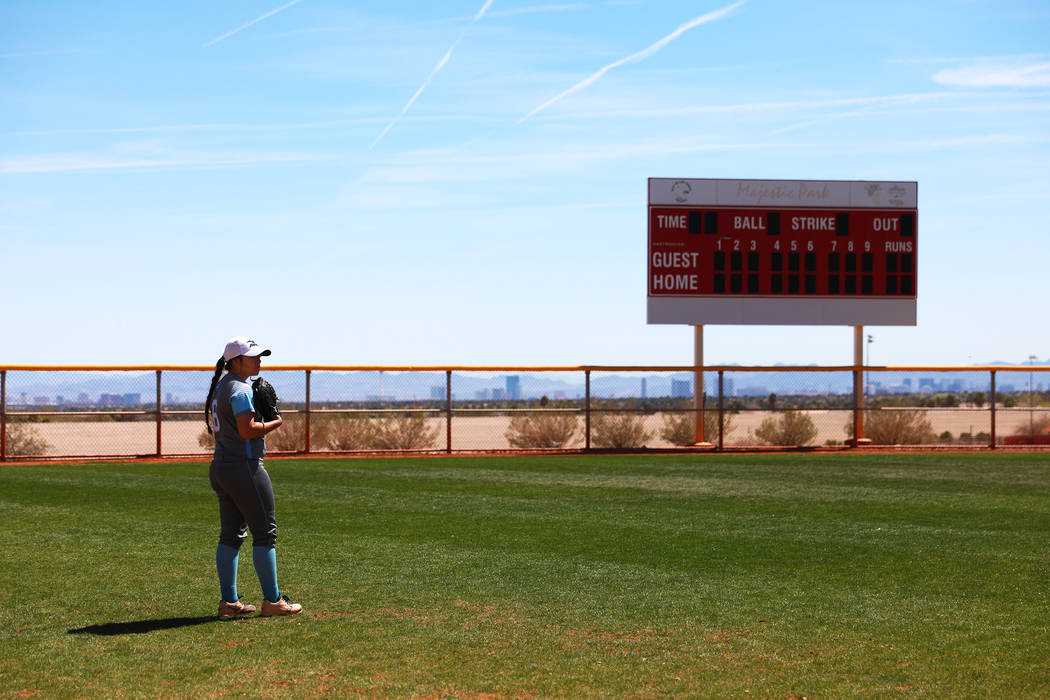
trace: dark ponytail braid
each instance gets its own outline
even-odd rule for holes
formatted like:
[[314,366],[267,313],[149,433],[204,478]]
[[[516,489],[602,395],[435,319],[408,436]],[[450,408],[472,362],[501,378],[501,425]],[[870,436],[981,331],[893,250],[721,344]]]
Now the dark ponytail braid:
[[213,433],[211,422],[211,404],[215,391],[217,385],[227,364],[224,358],[220,357],[215,366],[215,371],[207,397],[204,412],[207,428],[209,434]]

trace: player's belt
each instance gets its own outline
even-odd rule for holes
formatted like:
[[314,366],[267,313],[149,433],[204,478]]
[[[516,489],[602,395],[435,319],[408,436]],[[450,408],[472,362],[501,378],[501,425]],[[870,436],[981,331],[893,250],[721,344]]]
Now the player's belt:
[[214,457],[214,460],[224,463],[255,461],[261,461],[262,457],[250,457],[243,455],[219,455]]

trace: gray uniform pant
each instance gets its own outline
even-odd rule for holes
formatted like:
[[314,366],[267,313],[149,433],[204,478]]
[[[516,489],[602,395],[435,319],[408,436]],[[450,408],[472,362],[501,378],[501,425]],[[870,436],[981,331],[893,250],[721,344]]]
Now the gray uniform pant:
[[247,458],[236,456],[216,456],[211,463],[209,472],[211,485],[217,494],[220,508],[220,542],[238,550],[250,529],[254,546],[274,547],[277,539],[277,527],[275,515],[275,502],[270,478],[264,467],[262,458]]

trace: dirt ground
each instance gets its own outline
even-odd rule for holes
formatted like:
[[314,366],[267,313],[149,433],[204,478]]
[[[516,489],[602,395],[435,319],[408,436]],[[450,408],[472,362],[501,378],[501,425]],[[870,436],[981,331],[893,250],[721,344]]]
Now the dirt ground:
[[[45,456],[130,456],[153,455],[157,453],[157,431],[154,421],[130,422],[37,423],[32,425],[37,435],[49,444]],[[486,415],[454,415],[452,422],[452,450],[508,450],[510,446],[505,436],[510,420],[510,416]],[[990,433],[990,412],[962,409],[928,409],[926,413],[937,435],[949,430],[956,438],[962,433]],[[205,431],[201,421],[166,421],[162,423],[161,455],[208,454],[211,450],[198,445],[198,437]],[[842,442],[847,436],[844,428],[852,417],[849,411],[807,411],[819,433],[811,444],[823,445],[830,441]],[[761,443],[753,436],[762,421],[773,414],[764,410],[732,415],[732,430],[725,439],[726,446],[755,446]],[[996,413],[997,436],[1007,436],[1029,422],[1028,409],[998,409]],[[645,417],[645,428],[654,436],[646,442],[648,447],[670,447],[669,443],[658,437],[664,425],[662,415],[656,414]],[[435,448],[444,449],[446,432],[444,417],[428,419],[429,427],[436,430]],[[578,433],[572,446],[582,446],[582,436]],[[577,424],[582,432],[582,415]],[[1036,418],[1047,413],[1035,411]],[[707,436],[712,442],[717,436]]]

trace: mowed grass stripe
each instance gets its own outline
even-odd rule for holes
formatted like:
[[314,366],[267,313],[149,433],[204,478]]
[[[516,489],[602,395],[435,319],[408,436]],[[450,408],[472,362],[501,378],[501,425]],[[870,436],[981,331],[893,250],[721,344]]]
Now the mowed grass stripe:
[[[1045,537],[1050,522],[1050,475],[1043,455],[819,455],[586,456],[351,460],[273,460],[269,465],[278,499],[280,582],[308,611],[301,619],[211,622],[218,596],[213,567],[218,518],[204,463],[0,466],[0,564],[13,575],[6,589],[12,603],[0,617],[0,695],[40,691],[61,695],[335,694],[352,696],[661,697],[669,694],[738,697],[933,695],[937,697],[1048,695]],[[246,547],[239,580],[243,597],[258,602],[258,587]]]

